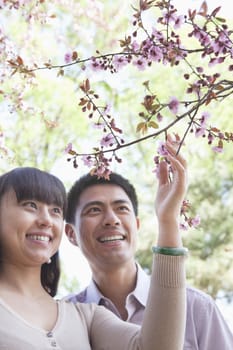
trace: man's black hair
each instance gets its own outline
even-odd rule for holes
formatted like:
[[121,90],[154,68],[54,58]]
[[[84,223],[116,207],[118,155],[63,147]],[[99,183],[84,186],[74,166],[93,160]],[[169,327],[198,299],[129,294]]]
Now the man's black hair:
[[135,215],[138,216],[138,201],[135,189],[133,185],[124,177],[116,173],[112,172],[109,176],[109,179],[103,178],[96,175],[92,175],[89,173],[83,176],[75,182],[68,193],[68,203],[66,219],[68,223],[74,224],[75,220],[75,215],[76,209],[79,203],[80,197],[83,192],[86,189],[92,186],[100,184],[108,185],[109,184],[118,186],[122,188],[129,198],[132,204],[134,211]]

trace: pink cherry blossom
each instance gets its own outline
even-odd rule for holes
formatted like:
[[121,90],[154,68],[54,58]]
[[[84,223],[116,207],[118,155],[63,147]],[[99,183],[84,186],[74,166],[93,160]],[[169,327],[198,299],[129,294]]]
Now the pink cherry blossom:
[[157,46],[152,46],[149,50],[148,58],[152,61],[159,62],[163,59],[163,51]]
[[160,141],[157,149],[157,153],[161,156],[165,156],[168,155],[168,152],[165,147],[165,143],[161,141]]
[[140,48],[139,44],[134,40],[132,43],[132,50],[135,52],[137,52]]
[[102,147],[109,147],[109,146],[111,147],[116,142],[114,137],[110,132],[109,134],[105,136],[102,138],[100,143]]
[[91,157],[92,156],[87,155],[89,156],[83,156],[82,159],[84,165],[89,167],[93,166],[93,161]]
[[196,227],[200,225],[201,220],[199,215],[196,215],[195,217],[190,220],[190,225],[195,228]]
[[68,64],[72,62],[72,53],[66,53],[64,57],[65,63]]
[[145,58],[140,57],[140,58],[137,59],[133,61],[133,63],[136,67],[137,65],[138,70],[141,71],[145,70],[146,66],[147,66],[147,62]]
[[108,115],[110,112],[112,107],[110,103],[106,104],[106,106],[104,108],[103,115]]
[[223,153],[223,148],[221,147],[215,146],[211,148],[213,149],[212,150],[217,153]]
[[114,57],[112,62],[117,72],[120,68],[121,68],[127,65],[128,64],[128,60],[126,59],[127,58],[121,55],[118,55],[114,56]]
[[179,224],[180,230],[187,231],[188,229],[188,225],[184,223],[181,223]]
[[161,113],[159,112],[157,115],[157,119],[160,123],[163,119],[163,117]]
[[174,27],[174,29],[178,29],[184,24],[185,20],[184,16],[182,15],[178,16],[177,16],[175,20]]
[[96,122],[93,124],[93,128],[96,129],[104,129],[105,125],[103,122],[98,122],[100,121]]
[[72,151],[72,143],[68,143],[68,144],[65,149],[64,152],[66,153],[70,153],[68,152]]
[[99,62],[96,58],[92,58],[90,63],[89,66],[93,71],[99,71],[103,69]]
[[205,126],[207,121],[210,117],[210,114],[207,112],[203,112],[200,120],[201,121],[201,125],[204,126]]
[[205,127],[198,127],[200,128],[196,128],[195,136],[197,137],[204,136],[206,131]]
[[169,109],[173,114],[177,114],[179,106],[179,100],[175,97],[171,97],[170,102],[168,104]]

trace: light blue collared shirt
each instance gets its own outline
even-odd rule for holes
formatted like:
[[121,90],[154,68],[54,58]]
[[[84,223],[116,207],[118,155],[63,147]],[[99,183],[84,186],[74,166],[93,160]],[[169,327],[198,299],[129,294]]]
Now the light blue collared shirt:
[[[187,286],[187,315],[184,350],[233,350],[233,334],[227,324],[212,297],[197,289]],[[135,289],[126,297],[126,307],[128,314],[127,321],[132,323],[141,324],[147,300],[150,283],[150,277],[137,263],[137,281]],[[110,299],[107,298],[102,295],[94,281],[92,280],[90,284],[83,291],[76,295],[69,295],[67,298],[73,302],[92,303],[103,305],[108,309],[113,312],[119,317],[121,317],[118,311]]]

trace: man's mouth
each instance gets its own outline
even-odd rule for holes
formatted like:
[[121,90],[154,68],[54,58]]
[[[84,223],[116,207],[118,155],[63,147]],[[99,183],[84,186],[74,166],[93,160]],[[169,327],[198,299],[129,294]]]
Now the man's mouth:
[[125,236],[121,235],[114,235],[110,236],[105,236],[98,238],[98,241],[102,243],[109,242],[120,241],[125,240]]

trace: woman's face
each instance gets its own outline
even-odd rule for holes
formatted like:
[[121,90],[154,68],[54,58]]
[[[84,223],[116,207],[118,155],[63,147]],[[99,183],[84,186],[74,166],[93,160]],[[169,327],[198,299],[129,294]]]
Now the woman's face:
[[23,200],[18,202],[14,190],[11,190],[5,194],[4,194],[0,202],[0,235],[1,257],[1,263],[3,264],[8,263],[27,266],[32,266],[41,265],[49,260],[49,259],[58,249],[62,235],[64,222],[62,209],[55,205],[50,205],[33,199]]

